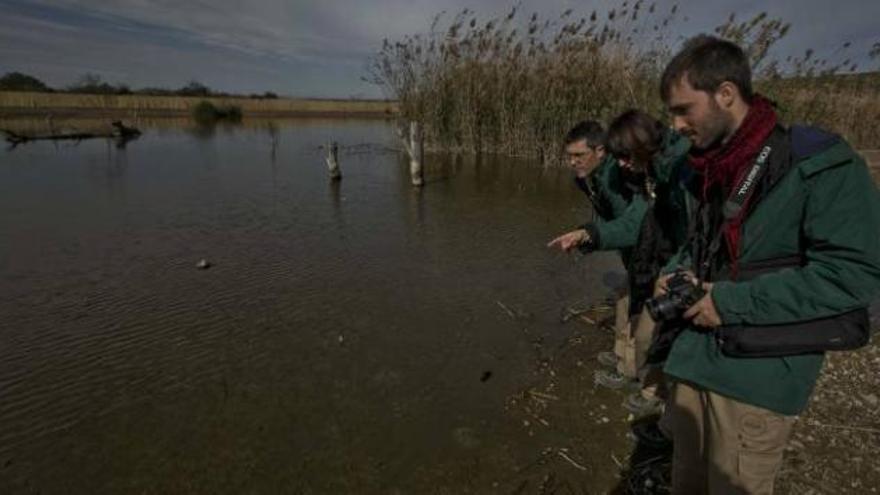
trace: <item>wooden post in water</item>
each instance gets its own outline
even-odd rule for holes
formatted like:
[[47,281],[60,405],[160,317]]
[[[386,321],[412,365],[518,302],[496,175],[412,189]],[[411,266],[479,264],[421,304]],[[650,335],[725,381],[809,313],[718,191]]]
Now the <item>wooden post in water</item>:
[[417,122],[411,120],[409,133],[410,143],[409,149],[410,153],[410,166],[411,178],[413,186],[419,187],[424,184],[422,167],[423,155],[423,151],[420,128]]
[[325,145],[327,151],[327,155],[325,159],[330,175],[331,180],[336,181],[341,180],[342,177],[338,161],[338,143],[334,141]]

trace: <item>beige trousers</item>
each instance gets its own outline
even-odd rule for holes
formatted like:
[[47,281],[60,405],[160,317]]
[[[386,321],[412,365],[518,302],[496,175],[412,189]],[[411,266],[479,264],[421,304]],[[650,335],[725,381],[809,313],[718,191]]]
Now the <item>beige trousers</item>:
[[646,370],[643,369],[647,358],[647,352],[650,347],[656,326],[646,309],[633,322],[630,318],[629,313],[630,298],[624,295],[616,304],[614,353],[619,357],[618,372],[631,379],[640,379],[644,378]]
[[617,301],[615,305],[614,343],[613,353],[619,358],[618,371],[621,371],[621,364],[625,358],[627,342],[631,332],[631,322],[629,314],[630,299],[628,295],[624,293]]
[[672,478],[674,495],[772,494],[775,478],[782,462],[784,448],[790,436],[795,417],[782,415],[759,407],[739,402],[686,382],[675,382],[663,421],[665,429],[669,428],[674,444]]

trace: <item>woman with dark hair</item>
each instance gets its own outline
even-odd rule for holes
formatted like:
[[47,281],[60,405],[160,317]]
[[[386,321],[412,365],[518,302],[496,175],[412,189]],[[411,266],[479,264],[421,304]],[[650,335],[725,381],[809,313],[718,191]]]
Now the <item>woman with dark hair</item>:
[[606,148],[617,161],[619,165],[627,171],[639,175],[644,175],[653,164],[654,158],[664,147],[664,141],[669,133],[667,128],[659,121],[644,112],[632,109],[621,114],[612,123],[606,136]]
[[627,266],[630,294],[629,314],[634,324],[628,331],[617,335],[614,352],[619,358],[616,372],[597,371],[596,382],[618,388],[618,382],[642,380],[642,392],[628,397],[625,406],[638,415],[658,409],[660,402],[656,396],[659,374],[646,371],[645,366],[655,326],[649,315],[643,309],[645,301],[652,296],[654,284],[661,270],[685,241],[687,234],[687,215],[683,189],[690,169],[686,166],[689,141],[646,113],[638,110],[628,110],[616,118],[609,127],[606,139],[606,148],[626,174],[640,186],[640,192],[648,203],[649,207],[642,220],[637,239]]

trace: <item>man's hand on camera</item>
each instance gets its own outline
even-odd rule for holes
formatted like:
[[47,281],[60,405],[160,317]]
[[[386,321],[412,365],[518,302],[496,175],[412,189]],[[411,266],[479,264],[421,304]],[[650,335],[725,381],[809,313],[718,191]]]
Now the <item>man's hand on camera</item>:
[[705,295],[684,313],[684,318],[689,319],[696,325],[701,327],[712,328],[719,326],[723,323],[716,309],[711,296],[711,292],[713,284],[709,283],[704,283],[702,288],[706,291]]
[[572,231],[562,235],[554,239],[546,245],[550,248],[557,247],[566,252],[588,241],[589,237],[585,229],[577,229],[579,230]]
[[668,280],[674,276],[674,272],[669,274],[659,276],[655,283],[653,297],[658,297],[666,294],[668,291],[667,284],[668,286]]
[[[655,283],[654,292],[654,297],[665,295],[668,291],[668,282],[671,278],[680,272],[674,272],[659,276]],[[684,272],[687,275],[688,279],[693,280],[695,277],[694,273],[689,270]]]

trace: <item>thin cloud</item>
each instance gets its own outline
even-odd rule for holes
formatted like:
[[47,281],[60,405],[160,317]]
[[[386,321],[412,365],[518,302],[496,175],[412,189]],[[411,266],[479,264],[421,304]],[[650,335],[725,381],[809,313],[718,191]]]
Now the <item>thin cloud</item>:
[[[556,18],[566,8],[575,8],[575,15],[587,15],[595,9],[601,13],[620,5],[620,1],[529,0],[517,1],[505,0],[394,0],[313,2],[270,0],[243,2],[239,0],[114,0],[0,0],[5,12],[0,19],[0,70],[40,69],[36,75],[55,85],[69,84],[88,68],[101,67],[100,74],[137,86],[154,85],[178,86],[195,77],[212,87],[227,91],[263,91],[314,96],[345,96],[356,93],[379,97],[379,89],[360,81],[369,58],[380,46],[383,38],[398,39],[407,34],[426,33],[435,14],[446,10],[446,21],[466,7],[472,7],[482,20],[503,15],[516,3],[526,17],[535,11],[544,19]],[[676,41],[696,33],[710,31],[734,11],[744,20],[766,9],[770,15],[792,23],[791,33],[776,46],[776,55],[801,54],[808,47],[820,53],[833,53],[846,41],[850,41],[853,61],[864,63],[869,45],[879,40],[874,19],[880,17],[880,2],[806,0],[768,3],[754,0],[681,0],[677,2],[681,18],[667,38]],[[668,9],[674,0],[658,0],[658,9]]]

